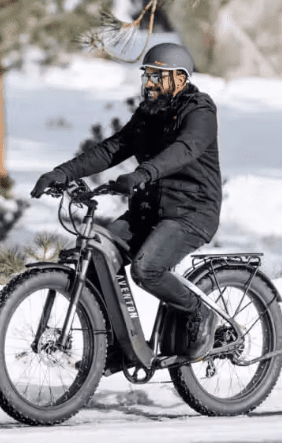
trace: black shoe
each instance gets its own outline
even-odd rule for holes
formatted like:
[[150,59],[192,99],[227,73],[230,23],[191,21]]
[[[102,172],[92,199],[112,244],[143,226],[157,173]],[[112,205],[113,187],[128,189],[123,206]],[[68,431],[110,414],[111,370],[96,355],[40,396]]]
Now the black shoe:
[[213,311],[206,307],[203,303],[200,308],[195,312],[189,314],[188,319],[186,326],[189,333],[189,347],[187,351],[187,355],[190,362],[196,362],[202,360],[208,353],[212,348],[214,340],[214,335],[218,317]]

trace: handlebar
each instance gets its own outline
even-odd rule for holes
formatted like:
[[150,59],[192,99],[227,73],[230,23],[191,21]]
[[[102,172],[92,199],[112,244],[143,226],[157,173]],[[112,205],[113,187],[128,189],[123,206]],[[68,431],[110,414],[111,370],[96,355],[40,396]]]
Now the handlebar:
[[47,195],[50,195],[55,198],[60,198],[63,194],[65,190],[71,198],[74,203],[85,203],[93,198],[93,197],[103,195],[127,195],[123,192],[122,192],[118,184],[114,181],[110,181],[95,188],[91,190],[84,180],[80,179],[75,181],[70,182],[67,186],[64,184],[56,182],[49,188],[43,192]]
[[[81,236],[84,238],[91,238],[80,233],[75,223],[80,223],[80,221],[77,222],[72,211],[73,206],[80,207],[84,205],[88,207],[88,213],[87,211],[88,220],[94,219],[94,213],[97,207],[98,202],[93,199],[92,201],[92,197],[110,194],[111,195],[126,195],[122,191],[117,183],[113,181],[103,184],[91,190],[85,181],[81,179],[78,179],[67,184],[63,184],[55,181],[48,189],[44,191],[44,194],[50,195],[55,198],[61,197],[58,213],[59,220],[64,229],[73,234]],[[72,227],[70,230],[67,224],[65,215],[61,214],[67,209],[69,218]],[[64,199],[67,195],[69,198],[68,210],[64,204]],[[140,188],[145,189],[139,186],[136,191]]]

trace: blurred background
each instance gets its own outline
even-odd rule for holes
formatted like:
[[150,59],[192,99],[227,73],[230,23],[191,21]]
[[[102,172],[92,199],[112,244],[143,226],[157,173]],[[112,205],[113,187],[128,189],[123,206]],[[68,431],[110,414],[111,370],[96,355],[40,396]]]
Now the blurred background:
[[[49,246],[48,236],[37,238],[42,231],[52,232],[51,242],[64,233],[60,228],[56,214],[57,202],[45,197],[37,201],[31,200],[29,194],[39,176],[84,150],[89,139],[99,141],[117,131],[127,122],[140,100],[140,60],[130,63],[114,60],[97,38],[101,28],[100,10],[103,5],[114,15],[107,25],[122,28],[123,22],[134,23],[149,0],[0,0],[0,143],[1,149],[0,190],[0,270],[7,280],[11,274],[20,271],[28,259],[26,246],[35,240],[38,249]],[[282,198],[280,190],[282,185],[281,119],[282,115],[282,0],[160,0],[155,11],[153,31],[147,47],[165,41],[178,42],[188,47],[194,58],[196,68],[192,80],[201,90],[210,94],[218,107],[219,141],[224,191],[224,197],[220,227],[213,241],[203,249],[232,252],[245,251],[265,252],[264,269],[274,278],[282,276]],[[138,55],[142,51],[150,28],[150,8],[127,42]],[[124,211],[126,202],[116,198],[104,200],[100,205],[99,219],[104,225]],[[88,179],[91,186],[113,178],[123,171],[130,171],[136,164],[134,158],[119,167]],[[7,258],[15,261],[7,268]]]

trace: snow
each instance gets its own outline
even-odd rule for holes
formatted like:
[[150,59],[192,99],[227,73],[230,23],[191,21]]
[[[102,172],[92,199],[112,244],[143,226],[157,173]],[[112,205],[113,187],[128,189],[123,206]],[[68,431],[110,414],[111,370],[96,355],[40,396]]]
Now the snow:
[[[219,418],[187,417],[163,422],[156,420],[141,422],[135,416],[131,422],[123,423],[118,421],[106,426],[99,422],[93,422],[90,411],[83,423],[73,423],[66,427],[62,427],[38,429],[17,429],[16,425],[13,430],[7,429],[1,429],[1,443],[35,442],[41,443],[53,440],[62,443],[75,443],[79,437],[80,443],[89,443],[94,441],[98,443],[109,443],[113,441],[117,443],[155,443],[159,441],[166,443],[196,443],[245,442],[264,442],[268,443],[281,442],[282,426],[276,417],[268,417],[268,432],[265,434],[264,420],[259,417],[253,417],[249,419],[243,417],[231,419],[227,418]],[[253,432],[250,436],[250,422],[251,420]],[[265,439],[261,440],[261,435],[266,435]]]
[[[106,136],[110,134],[110,119],[118,116],[124,124],[131,116],[123,100],[130,96],[138,96],[140,91],[138,64],[129,67],[109,61],[74,56],[73,62],[69,68],[53,68],[42,72],[32,61],[34,54],[30,58],[23,73],[11,72],[4,81],[7,117],[7,169],[15,181],[14,195],[28,200],[30,205],[9,236],[6,244],[29,244],[37,232],[47,231],[65,234],[58,224],[56,210],[58,201],[45,196],[39,200],[30,199],[29,194],[39,176],[72,157],[77,150],[80,142],[90,137],[90,125],[100,122],[104,125]],[[219,140],[223,176],[226,180],[220,227],[213,243],[202,248],[202,252],[208,250],[229,252],[251,250],[264,252],[263,267],[273,279],[278,290],[282,293],[282,193],[281,143],[282,135],[281,117],[282,109],[282,79],[243,78],[226,82],[222,79],[194,73],[193,82],[213,97],[218,108]],[[100,397],[100,407],[85,409],[66,423],[58,427],[41,429],[24,427],[0,411],[1,443],[22,441],[32,443],[55,441],[73,443],[79,438],[81,443],[96,442],[156,442],[243,442],[282,441],[281,402],[282,384],[281,377],[270,397],[250,416],[231,418],[203,418],[186,406],[167,383],[168,375],[166,371],[161,371],[154,376],[152,384],[137,386],[130,385],[122,375],[118,374],[102,380],[97,393]],[[134,295],[146,338],[150,335],[158,300],[136,287],[131,280]],[[117,200],[109,200],[100,198],[101,212],[117,215],[121,209]],[[153,404],[128,403],[128,394],[138,395],[139,389],[146,394]],[[65,127],[51,126],[47,122],[62,118],[68,123]],[[181,273],[187,265],[186,261],[178,266]]]
[[[280,213],[282,213],[282,195],[279,191],[282,185],[282,178],[255,176],[249,173],[248,175],[235,177],[230,180],[225,187],[225,192],[227,195],[227,199],[223,206],[221,216],[225,223],[235,223],[242,226],[249,231],[262,235],[271,235],[282,236],[282,227]],[[242,191],[247,189],[247,193]]]

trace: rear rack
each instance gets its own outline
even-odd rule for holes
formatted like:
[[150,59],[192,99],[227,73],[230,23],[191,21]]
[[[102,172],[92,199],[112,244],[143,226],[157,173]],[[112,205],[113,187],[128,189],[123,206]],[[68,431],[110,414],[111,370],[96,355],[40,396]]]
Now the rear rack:
[[265,255],[262,253],[221,253],[217,254],[192,254],[191,257],[200,258],[205,258],[209,257],[212,258],[216,258],[233,257],[231,258],[238,257],[250,257],[254,256],[255,257]]
[[220,260],[224,261],[227,265],[230,260],[238,262],[238,264],[249,264],[257,266],[261,266],[261,258],[259,258],[265,254],[262,253],[244,253],[223,253],[215,254],[211,253],[203,254],[191,254],[192,260],[192,265],[195,266],[196,262],[199,263],[199,261],[208,262],[206,261],[212,262]]

